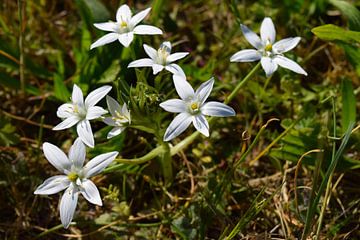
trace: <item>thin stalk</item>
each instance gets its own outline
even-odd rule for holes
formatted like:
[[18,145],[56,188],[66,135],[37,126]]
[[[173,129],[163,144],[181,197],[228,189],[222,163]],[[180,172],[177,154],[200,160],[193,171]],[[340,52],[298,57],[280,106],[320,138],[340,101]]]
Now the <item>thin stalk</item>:
[[[321,210],[319,217],[317,229],[316,234],[316,239],[319,239],[320,232],[322,225],[323,219],[328,202],[331,196],[331,185],[333,176],[333,172],[332,172],[329,177],[329,179],[327,183],[326,190]],[[336,151],[336,108],[335,99],[333,96],[332,100],[333,120],[333,138],[334,136],[333,143],[332,154],[332,158],[331,162],[333,162],[335,157]]]
[[24,4],[24,0],[18,0],[18,5],[19,23],[19,49],[20,53],[19,66],[20,80],[21,94],[24,95],[25,95],[25,87],[24,68],[24,58],[23,39],[23,22]]
[[295,121],[284,131],[273,141],[259,154],[258,153],[257,157],[252,160],[251,160],[249,164],[252,165],[257,161],[264,155],[280,140],[302,119],[302,117],[300,117]]
[[239,82],[235,88],[231,93],[226,99],[224,102],[224,104],[228,104],[238,93],[238,92],[246,83],[260,67],[260,61],[245,77],[242,81]]
[[[228,104],[238,93],[238,92],[245,84],[255,73],[260,67],[260,63],[259,63],[242,79],[244,80],[240,81],[234,89],[226,99],[225,98],[224,104]],[[176,154],[185,148],[195,140],[195,139],[201,134],[197,131],[192,134],[173,147],[171,149],[171,154],[172,156]],[[209,122],[209,125],[213,120],[214,118],[211,117],[208,122]]]

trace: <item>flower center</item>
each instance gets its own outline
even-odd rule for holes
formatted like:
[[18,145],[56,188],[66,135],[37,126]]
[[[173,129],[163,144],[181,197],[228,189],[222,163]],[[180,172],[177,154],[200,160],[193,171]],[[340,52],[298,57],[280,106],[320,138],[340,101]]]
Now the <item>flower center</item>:
[[72,182],[76,182],[76,181],[79,177],[79,175],[75,172],[70,172],[67,177],[68,177],[68,179]]
[[121,126],[125,123],[129,122],[129,120],[127,116],[122,115],[117,111],[115,111],[116,116],[114,116],[111,118],[115,121],[116,125]]
[[169,52],[168,52],[166,47],[160,47],[158,50],[158,55],[157,53],[158,59],[158,63],[162,65],[166,65],[167,61],[166,62],[168,55],[169,57]]
[[123,20],[120,24],[121,29],[122,28],[125,28],[129,25],[124,21]]
[[265,51],[270,52],[272,51],[272,44],[270,43],[265,46]]
[[197,102],[193,102],[189,105],[189,109],[191,114],[195,114],[199,113],[200,109],[200,104]]
[[73,112],[79,116],[80,118],[84,118],[86,116],[86,112],[84,108],[83,107],[76,104],[74,104],[73,111]]

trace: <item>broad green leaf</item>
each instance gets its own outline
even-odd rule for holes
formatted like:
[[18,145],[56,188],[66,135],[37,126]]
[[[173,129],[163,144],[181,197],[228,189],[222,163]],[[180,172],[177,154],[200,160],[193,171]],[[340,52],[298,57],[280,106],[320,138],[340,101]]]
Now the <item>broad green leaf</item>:
[[350,123],[355,122],[356,118],[356,101],[352,84],[351,80],[345,78],[342,82],[342,129],[344,133],[348,127]]
[[332,41],[336,40],[343,41],[349,43],[356,41],[354,42],[360,42],[360,32],[350,31],[331,24],[330,24],[325,25],[316,27],[311,30],[316,36],[324,40],[328,41]]

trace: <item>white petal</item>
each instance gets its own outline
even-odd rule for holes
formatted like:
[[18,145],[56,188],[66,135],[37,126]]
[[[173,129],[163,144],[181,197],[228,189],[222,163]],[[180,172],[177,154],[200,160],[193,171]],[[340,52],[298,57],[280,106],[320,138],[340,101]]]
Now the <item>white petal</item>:
[[204,115],[221,117],[232,116],[236,115],[234,109],[222,103],[218,102],[211,101],[206,103],[201,107],[201,111]]
[[103,23],[95,23],[94,26],[99,29],[101,30],[113,32],[114,30],[115,32],[116,26],[117,28],[116,23],[112,22],[105,22]]
[[71,99],[73,104],[80,105],[78,106],[83,106],[84,102],[83,94],[81,89],[75,84],[74,83]]
[[246,39],[251,45],[257,49],[259,49],[263,47],[263,45],[259,36],[252,31],[246,26],[242,24],[241,25],[241,29]]
[[283,53],[291,50],[297,46],[301,39],[300,37],[296,37],[292,38],[293,37],[289,38],[283,39],[275,43],[272,47],[273,51],[277,53]]
[[105,86],[100,87],[89,93],[85,100],[85,107],[88,108],[93,106],[97,104],[105,95],[109,93],[109,91],[113,88],[110,86],[105,85]]
[[189,100],[189,98],[193,98],[194,96],[194,91],[191,85],[187,82],[185,77],[180,75],[173,75],[173,81],[177,92],[181,99],[185,100]]
[[69,156],[69,160],[73,162],[74,166],[78,168],[82,168],[85,160],[86,154],[86,148],[81,139],[79,138],[77,138],[74,143],[70,148],[68,156]]
[[129,33],[125,33],[118,35],[118,39],[121,44],[125,47],[128,47],[133,40],[134,36],[134,33],[132,32],[127,32]]
[[130,21],[130,25],[134,27],[135,26],[143,20],[149,13],[151,9],[152,8],[148,8],[146,9],[142,11],[141,11],[132,17]]
[[154,76],[155,75],[160,72],[164,69],[164,66],[159,64],[153,64],[152,66]]
[[179,75],[186,79],[186,76],[184,72],[180,66],[174,63],[170,64],[166,66],[165,65],[165,69],[169,71],[170,72],[175,75]]
[[204,115],[200,114],[198,115],[197,115],[192,118],[194,127],[202,134],[206,136],[207,138],[209,135],[209,126],[207,121]]
[[192,121],[192,116],[187,113],[180,113],[175,117],[166,130],[165,134],[164,135],[164,141],[169,141],[176,137],[186,130],[191,123]]
[[120,132],[124,132],[122,131],[125,130],[125,127],[121,127],[117,126],[115,127],[108,133],[107,138],[108,139],[109,139],[118,135],[122,133]]
[[50,143],[46,142],[43,145],[43,151],[46,158],[53,166],[61,172],[67,174],[70,169],[72,164],[71,162],[63,151],[56,146]]
[[262,56],[257,50],[251,49],[247,49],[239,51],[238,52],[231,56],[230,61],[233,62],[251,62],[255,61],[260,60]]
[[154,61],[152,59],[148,58],[142,58],[144,59],[139,59],[131,62],[128,66],[128,68],[135,67],[152,67],[154,63]]
[[90,122],[87,120],[81,120],[77,125],[77,132],[80,139],[88,146],[92,148],[94,147],[94,138],[91,127]]
[[109,112],[101,107],[97,106],[93,106],[89,108],[88,108],[87,112],[86,117],[87,120],[91,120],[96,119],[107,113],[107,112]]
[[152,35],[163,34],[162,30],[156,27],[148,25],[137,25],[133,30],[134,34],[143,35]]
[[157,57],[157,51],[153,48],[145,44],[143,44],[144,49],[146,53],[151,59],[155,60]]
[[110,126],[115,126],[113,127],[117,126],[117,125],[113,118],[111,117],[106,117],[103,121],[104,123]]
[[166,52],[170,54],[171,52],[172,47],[170,42],[168,41],[166,41],[162,43],[161,42],[160,49],[165,49],[166,51]]
[[275,42],[276,33],[274,25],[271,19],[272,18],[266,17],[263,21],[261,25],[260,32],[261,38],[263,42],[265,42],[269,41],[271,44]]
[[93,204],[95,204],[101,206],[102,206],[102,201],[98,190],[96,186],[91,180],[86,179],[84,180],[83,180],[81,185],[83,189],[81,190],[81,194],[83,195],[86,200]]
[[117,33],[109,33],[105,35],[100,38],[96,41],[90,46],[90,50],[100,46],[102,46],[115,41],[118,38],[119,34]]
[[49,195],[57,193],[63,190],[69,186],[70,182],[70,181],[66,175],[56,175],[58,176],[54,176],[47,179],[35,190],[34,194],[47,195]]
[[271,76],[277,69],[278,67],[277,63],[274,62],[271,58],[267,57],[262,57],[261,60],[261,64],[265,72],[267,77]]
[[160,108],[161,107],[166,111],[174,113],[186,112],[187,108],[187,107],[186,103],[182,100],[178,99],[171,99],[166,101],[165,101],[160,104]]
[[183,58],[187,56],[190,53],[186,52],[176,52],[178,53],[174,53],[168,56],[166,60],[167,60],[168,63],[170,63]]
[[126,4],[124,4],[120,6],[117,11],[116,16],[116,21],[119,22],[126,21],[126,22],[130,20],[132,15],[131,11],[128,5]]
[[93,176],[98,174],[114,160],[118,154],[118,152],[114,151],[115,152],[111,152],[103,154],[97,156],[91,160],[84,166],[84,171],[86,179],[87,178],[89,178]]
[[112,116],[116,116],[117,114],[117,112],[119,112],[121,108],[120,104],[113,98],[111,96],[107,95],[106,98],[107,105],[110,113]]
[[67,118],[53,128],[53,130],[58,131],[56,130],[61,130],[69,128],[73,126],[79,122],[80,121],[79,117],[75,116],[70,116],[72,117]]
[[128,104],[124,103],[121,110],[121,114],[127,118],[128,122],[131,122],[131,118],[129,108],[128,110],[127,105]]
[[295,62],[290,59],[287,58],[282,56],[277,56],[272,60],[276,63],[282,67],[290,70],[300,74],[307,75],[307,74],[303,68]]
[[68,228],[73,218],[74,213],[77,205],[78,197],[78,192],[71,186],[69,186],[62,196],[60,203],[60,215],[61,221],[64,227],[64,228]]
[[68,118],[74,115],[74,105],[69,103],[64,103],[66,104],[62,104],[58,109],[57,112],[57,116],[60,118]]
[[195,95],[195,96],[202,105],[206,100],[210,94],[212,90],[214,82],[214,78],[212,76],[212,78],[205,82],[201,84],[199,88],[196,90]]

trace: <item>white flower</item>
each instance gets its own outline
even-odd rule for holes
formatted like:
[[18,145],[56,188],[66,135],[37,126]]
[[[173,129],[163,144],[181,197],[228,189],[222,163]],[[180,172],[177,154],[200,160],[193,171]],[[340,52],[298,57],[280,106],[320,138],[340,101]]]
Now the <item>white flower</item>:
[[107,103],[109,111],[110,111],[111,117],[107,117],[103,120],[106,124],[115,127],[108,133],[107,137],[108,139],[118,135],[122,132],[131,121],[130,113],[127,107],[126,103],[124,103],[121,107],[120,105],[116,100],[109,96],[106,96]]
[[128,66],[128,68],[133,67],[152,67],[154,75],[158,73],[164,69],[164,68],[175,75],[183,75],[185,78],[185,74],[180,66],[172,62],[183,58],[189,54],[188,52],[179,52],[171,54],[171,43],[167,41],[162,43],[157,51],[153,48],[145,44],[143,44],[144,49],[146,53],[150,58],[145,58],[133,61]]
[[222,103],[213,101],[205,103],[212,90],[214,82],[213,78],[203,83],[195,92],[191,86],[183,76],[175,75],[174,74],[173,79],[176,90],[181,99],[171,99],[161,103],[160,106],[168,112],[179,113],[173,120],[168,127],[164,135],[164,141],[169,141],[177,136],[187,129],[191,122],[197,130],[205,136],[209,136],[209,125],[204,115],[222,117],[235,115],[235,111],[230,107]]
[[72,220],[76,207],[79,193],[81,193],[86,200],[93,204],[102,206],[102,201],[98,190],[94,183],[89,178],[98,174],[114,160],[118,154],[118,152],[111,152],[99,155],[92,159],[84,166],[86,151],[85,146],[78,137],[70,148],[68,156],[60,149],[55,145],[45,142],[43,145],[43,150],[46,158],[54,167],[65,175],[57,175],[47,179],[35,190],[34,194],[47,195],[54,194],[66,189],[60,201],[60,216],[63,227],[67,229]]
[[98,119],[101,115],[108,113],[103,108],[95,105],[111,90],[112,86],[103,86],[89,93],[84,102],[83,94],[80,88],[75,84],[74,85],[71,100],[73,102],[63,104],[58,108],[57,113],[57,117],[64,119],[61,123],[54,127],[53,130],[61,130],[69,128],[77,124],[77,131],[78,135],[83,142],[90,147],[94,147],[94,138],[89,120]]
[[93,25],[98,29],[110,32],[99,39],[91,45],[90,49],[92,49],[112,42],[118,40],[124,47],[128,47],[133,40],[134,34],[143,35],[151,35],[162,34],[162,30],[156,27],[148,25],[138,25],[148,14],[152,8],[148,8],[140,12],[133,16],[131,11],[128,5],[124,4],[125,5],[120,6],[116,14],[116,22],[112,22],[96,23]]
[[231,62],[251,62],[256,61],[261,59],[261,64],[267,76],[272,75],[277,69],[279,65],[284,68],[291,70],[297,73],[307,75],[303,68],[302,68],[295,62],[283,56],[283,53],[287,52],[291,50],[300,42],[301,38],[297,37],[286,38],[279,41],[275,42],[276,33],[275,28],[271,19],[267,17],[263,21],[261,25],[260,32],[261,38],[244,25],[241,25],[242,32],[247,40],[256,50],[252,49],[248,49],[242,50],[234,54],[230,59]]

